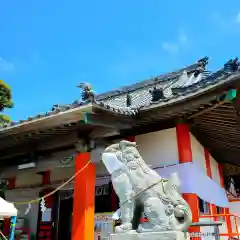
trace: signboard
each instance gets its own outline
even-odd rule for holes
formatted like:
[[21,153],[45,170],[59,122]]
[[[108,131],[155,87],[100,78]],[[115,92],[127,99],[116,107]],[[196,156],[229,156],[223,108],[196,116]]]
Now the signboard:
[[107,240],[110,233],[113,233],[114,227],[114,221],[112,218],[113,213],[96,213],[95,216],[95,228],[94,226],[95,232],[95,236],[94,240]]

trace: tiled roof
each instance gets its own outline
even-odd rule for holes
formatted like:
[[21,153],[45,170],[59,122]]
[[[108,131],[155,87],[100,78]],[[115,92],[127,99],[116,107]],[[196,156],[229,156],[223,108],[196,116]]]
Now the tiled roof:
[[136,115],[138,111],[151,105],[169,101],[192,93],[209,86],[213,85],[230,76],[239,73],[239,63],[237,59],[228,61],[223,68],[218,71],[213,73],[206,70],[208,58],[204,58],[199,60],[197,63],[178,71],[161,76],[127,87],[97,96],[97,103],[105,108],[121,114],[130,115]]
[[36,115],[37,116],[31,116],[27,118],[29,119],[17,121],[14,121],[9,124],[3,125],[5,126],[0,127],[0,131],[1,129],[2,128],[6,128],[10,126],[16,126],[25,123],[29,122],[29,123],[34,120],[36,120],[58,114],[69,110],[71,109],[75,109],[79,107],[84,105],[84,102],[76,101],[71,104],[61,105],[54,105],[51,110],[45,113]]
[[176,71],[168,73],[163,75],[157,76],[153,78],[136,83],[129,86],[122,87],[119,89],[108,92],[102,94],[97,96],[98,101],[99,100],[103,100],[107,98],[112,97],[123,94],[123,93],[127,93],[130,91],[135,91],[138,89],[140,89],[147,86],[152,86],[156,85],[157,82],[165,82],[177,77],[180,74],[184,71],[190,72],[194,72],[199,66],[199,63],[200,65],[203,61],[204,67],[207,65],[208,61],[208,57],[204,57],[206,58],[201,59],[195,63],[191,65]]
[[[201,59],[196,63],[181,69],[180,70],[137,83],[130,86],[120,88],[120,89],[95,96],[94,103],[101,107],[105,108],[119,114],[130,115],[136,115],[141,108],[162,102],[167,102],[172,99],[176,99],[181,96],[194,92],[201,88],[204,88],[213,84],[215,84],[222,79],[239,72],[239,63],[237,59],[228,61],[221,70],[214,73],[207,71],[206,68],[208,62],[208,58],[206,57]],[[29,117],[27,120],[11,123],[12,126],[49,116],[59,114],[57,113],[68,111],[66,110],[77,108],[87,103],[83,101],[76,101],[71,104],[63,105],[54,105],[51,111],[33,117]]]

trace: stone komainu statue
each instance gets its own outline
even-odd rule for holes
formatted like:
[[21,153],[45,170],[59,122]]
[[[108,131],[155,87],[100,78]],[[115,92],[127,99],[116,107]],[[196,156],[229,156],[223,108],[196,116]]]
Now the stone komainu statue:
[[144,208],[144,213],[147,217],[151,226],[151,229],[145,229],[143,225],[140,224],[137,231],[141,232],[148,231],[152,231],[157,232],[173,230],[180,231],[184,231],[192,224],[192,214],[190,208],[187,203],[182,197],[179,191],[180,183],[176,174],[172,174],[168,180],[162,178],[144,162],[136,147],[136,143],[125,141],[121,141],[120,143],[112,145],[106,148],[102,155],[103,162],[111,175],[113,186],[120,201],[121,221],[121,225],[116,227],[116,232],[126,232],[132,230],[132,221],[134,213],[134,206],[136,202],[141,202]]

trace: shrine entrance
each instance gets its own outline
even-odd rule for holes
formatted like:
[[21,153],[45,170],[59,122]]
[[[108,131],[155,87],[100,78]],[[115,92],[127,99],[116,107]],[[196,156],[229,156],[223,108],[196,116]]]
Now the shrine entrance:
[[[59,191],[58,206],[58,214],[56,232],[57,238],[55,239],[62,240],[71,240],[72,226],[73,201],[74,190],[72,189],[68,189],[70,190],[63,190]],[[107,184],[100,185],[95,187],[95,213],[101,213],[112,212],[112,187],[111,183],[105,183]]]
[[62,190],[64,191],[60,191],[59,198],[58,220],[57,225],[57,239],[60,240],[71,240],[72,224],[73,201],[73,190]]

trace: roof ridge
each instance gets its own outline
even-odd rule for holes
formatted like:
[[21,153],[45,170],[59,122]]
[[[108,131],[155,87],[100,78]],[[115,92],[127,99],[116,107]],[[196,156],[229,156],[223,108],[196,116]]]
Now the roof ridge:
[[[57,114],[62,113],[68,110],[77,108],[90,103],[94,103],[107,110],[123,115],[128,115],[132,116],[138,114],[141,108],[149,106],[152,104],[177,100],[177,97],[186,96],[192,92],[196,92],[199,88],[203,88],[215,84],[223,78],[227,78],[231,75],[236,74],[240,74],[240,63],[237,58],[235,59],[231,59],[225,64],[223,68],[215,72],[210,72],[206,70],[206,66],[208,63],[208,57],[205,57],[193,64],[186,67],[170,73],[161,75],[154,78],[136,83],[129,86],[122,87],[118,90],[112,91],[97,95],[96,96],[90,84],[80,84],[78,87],[82,89],[82,100],[78,101],[74,101],[74,103],[70,104],[57,105],[53,106],[52,111],[47,112],[44,114],[38,114],[37,116],[31,117],[25,120],[14,122],[1,128],[0,129],[8,127],[10,125],[12,126],[44,117]],[[184,70],[188,76],[192,75],[196,78],[200,74],[204,75],[197,82],[193,80],[193,84],[181,87],[177,87],[177,91],[172,91],[172,88],[175,89],[175,80],[179,81],[178,77],[183,74]],[[133,92],[142,92],[142,89],[152,90],[150,89],[162,82],[167,86],[151,91],[146,91],[145,97],[143,101]],[[131,92],[130,102],[134,101],[134,104],[128,103],[128,99],[125,99],[127,94]],[[112,104],[112,100],[116,100],[119,101],[124,100],[124,105],[117,103]],[[171,90],[168,94],[169,87]],[[162,93],[165,88],[166,92]],[[154,100],[152,99],[154,95]]]
[[203,64],[204,70],[208,62],[209,57],[203,57],[205,58],[202,58],[195,63],[188,66],[184,68],[179,69],[175,71],[157,76],[158,77],[153,77],[147,80],[140,81],[140,82],[125,86],[119,88],[115,90],[110,91],[100,94],[96,96],[96,100],[101,101],[111,97],[115,97],[119,95],[137,90],[147,86],[156,85],[156,83],[167,81],[168,81],[176,77],[182,73],[184,71],[191,71],[189,72],[196,70],[196,68]]

